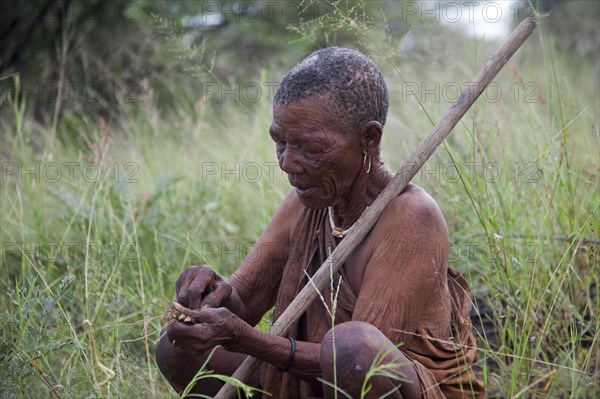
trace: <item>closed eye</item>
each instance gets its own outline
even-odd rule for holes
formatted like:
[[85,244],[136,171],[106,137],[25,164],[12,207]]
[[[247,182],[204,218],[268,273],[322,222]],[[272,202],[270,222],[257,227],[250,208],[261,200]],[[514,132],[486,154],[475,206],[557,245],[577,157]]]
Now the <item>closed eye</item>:
[[317,143],[307,143],[301,146],[305,153],[313,154],[318,154],[322,153],[323,147],[321,144]]
[[269,134],[272,140],[276,142],[281,140],[281,138],[277,128],[273,126],[272,125],[269,129]]

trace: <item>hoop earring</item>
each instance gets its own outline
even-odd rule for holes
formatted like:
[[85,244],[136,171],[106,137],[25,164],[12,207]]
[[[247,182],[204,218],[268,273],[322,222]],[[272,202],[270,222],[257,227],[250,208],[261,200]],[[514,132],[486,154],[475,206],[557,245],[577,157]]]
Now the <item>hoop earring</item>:
[[[369,162],[368,167],[365,167],[365,170],[367,174],[370,172],[371,168],[371,160],[372,162],[370,155],[369,158]],[[363,166],[365,166],[367,157],[367,152],[364,153],[363,162]]]

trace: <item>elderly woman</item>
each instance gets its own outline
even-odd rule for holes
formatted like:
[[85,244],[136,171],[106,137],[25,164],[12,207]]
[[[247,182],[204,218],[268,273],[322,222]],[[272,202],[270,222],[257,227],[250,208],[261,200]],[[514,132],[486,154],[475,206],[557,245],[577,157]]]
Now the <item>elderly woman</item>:
[[[460,275],[448,267],[449,240],[446,224],[436,203],[423,189],[411,184],[388,206],[368,235],[333,278],[335,313],[333,319],[330,289],[322,293],[323,301],[316,300],[285,337],[277,337],[253,328],[273,306],[275,321],[345,235],[351,234],[355,222],[393,177],[380,159],[380,145],[388,107],[387,87],[377,65],[355,50],[328,48],[312,53],[284,77],[275,97],[270,135],[275,144],[279,164],[293,186],[251,252],[229,279],[222,278],[207,266],[184,269],[176,283],[176,296],[182,313],[197,320],[194,325],[172,321],[164,329],[156,350],[158,367],[178,392],[185,388],[215,346],[220,345],[206,367],[218,374],[231,375],[248,354],[264,362],[249,383],[280,398],[333,397],[332,383],[355,399],[361,396],[362,383],[376,358],[395,365],[392,370],[401,380],[383,375],[371,377],[369,397],[379,397],[391,391],[391,398],[458,398],[483,396],[483,388],[471,369],[476,350],[468,315],[469,307],[469,287]],[[194,392],[213,396],[223,384],[215,379],[204,379],[196,384]]]

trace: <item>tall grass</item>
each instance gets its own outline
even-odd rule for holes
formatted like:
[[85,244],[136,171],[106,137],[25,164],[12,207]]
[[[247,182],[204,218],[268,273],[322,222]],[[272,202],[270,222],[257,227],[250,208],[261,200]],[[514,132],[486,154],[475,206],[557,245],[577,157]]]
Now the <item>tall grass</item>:
[[[110,119],[79,113],[63,105],[59,119],[51,115],[49,124],[38,124],[29,111],[29,104],[18,94],[2,103],[2,187],[0,208],[2,254],[0,368],[0,392],[10,397],[175,397],[153,363],[153,349],[180,270],[191,264],[208,263],[225,276],[233,272],[289,188],[278,168],[267,130],[270,122],[270,105],[264,96],[258,104],[241,106],[233,100],[222,104],[200,97],[187,99],[187,106],[168,113],[157,107],[150,81],[136,103],[123,103],[118,116]],[[413,182],[427,188],[443,210],[453,242],[451,264],[467,276],[474,293],[475,323],[479,331],[477,367],[492,397],[594,397],[600,390],[598,260],[599,97],[587,78],[595,74],[596,62],[562,51],[547,33],[542,19],[540,28],[495,80],[503,94],[493,102],[481,98]],[[383,159],[394,171],[450,104],[451,95],[407,95],[407,82],[431,87],[467,83],[498,44],[466,39],[435,27],[426,27],[428,37],[416,49],[403,50],[402,40],[373,29],[354,32],[382,68],[389,84],[391,107],[383,145]],[[174,79],[159,83],[177,93],[189,92]],[[276,81],[283,72],[266,70],[256,81]]]

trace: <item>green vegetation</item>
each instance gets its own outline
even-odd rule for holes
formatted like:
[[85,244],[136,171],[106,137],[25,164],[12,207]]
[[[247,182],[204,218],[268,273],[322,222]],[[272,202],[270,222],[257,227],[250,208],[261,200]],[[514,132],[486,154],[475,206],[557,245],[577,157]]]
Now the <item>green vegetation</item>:
[[[225,276],[232,273],[264,228],[289,187],[278,166],[267,131],[270,123],[269,89],[301,56],[317,46],[338,44],[357,47],[377,61],[388,81],[391,106],[384,136],[383,159],[394,171],[429,131],[461,90],[500,44],[466,37],[450,27],[402,19],[401,11],[383,2],[369,2],[364,8],[345,1],[329,2],[321,17],[292,23],[230,24],[223,30],[205,33],[195,50],[180,45],[181,32],[164,3],[142,1],[127,3],[143,15],[123,36],[123,48],[114,43],[114,57],[94,58],[89,46],[80,47],[72,38],[59,41],[56,64],[46,61],[39,75],[2,72],[0,106],[2,180],[0,241],[2,245],[0,296],[0,393],[9,397],[119,397],[176,397],[154,364],[153,349],[174,293],[174,281],[187,265],[208,263]],[[553,15],[541,18],[540,26],[413,181],[425,187],[443,209],[453,243],[450,263],[468,277],[480,314],[473,323],[479,332],[477,366],[491,397],[532,398],[593,398],[600,390],[599,248],[600,101],[598,89],[599,50],[583,51],[564,37],[576,36],[578,27]],[[79,88],[59,102],[32,92],[31,81],[59,82],[70,73],[89,83],[97,76],[104,94],[87,102]],[[247,58],[222,45],[253,34],[258,57],[246,68]],[[587,30],[598,17],[597,5],[586,8],[575,2],[565,15],[581,17]],[[107,82],[125,61],[134,72],[128,81],[121,70],[109,86]],[[76,24],[86,44],[93,29]],[[179,15],[184,15],[195,6],[190,1]]]

